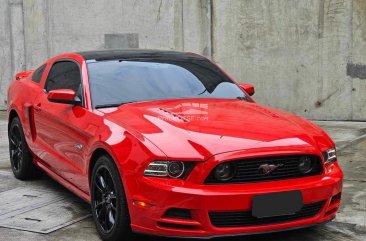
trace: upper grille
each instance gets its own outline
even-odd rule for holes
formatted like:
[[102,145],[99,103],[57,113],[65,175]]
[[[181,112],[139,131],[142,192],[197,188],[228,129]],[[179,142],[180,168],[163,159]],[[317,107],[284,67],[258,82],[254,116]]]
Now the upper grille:
[[[310,176],[318,175],[322,173],[322,163],[320,158],[316,156],[312,155],[298,155],[294,156],[284,156],[274,157],[256,158],[235,160],[231,162],[236,164],[237,168],[234,176],[231,180],[227,181],[220,181],[216,179],[214,174],[215,168],[205,180],[205,184],[245,183],[256,182],[264,182],[269,181],[289,179]],[[313,164],[313,168],[310,172],[305,174],[300,172],[299,168],[299,164],[300,158],[305,156],[311,158]],[[275,165],[279,165],[279,167],[272,172],[268,174],[263,174],[263,172],[260,172],[259,167],[264,164]]]
[[237,227],[256,226],[288,222],[314,217],[319,213],[325,202],[321,201],[316,203],[309,204],[305,204],[301,210],[294,214],[290,215],[269,217],[261,218],[257,218],[252,216],[251,211],[235,212],[209,212],[209,215],[212,225],[218,227]]

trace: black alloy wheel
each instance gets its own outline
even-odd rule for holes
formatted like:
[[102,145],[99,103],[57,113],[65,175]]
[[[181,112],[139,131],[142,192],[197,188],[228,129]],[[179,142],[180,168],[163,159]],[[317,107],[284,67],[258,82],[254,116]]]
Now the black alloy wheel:
[[117,209],[116,210],[117,204],[115,186],[111,177],[111,175],[108,170],[104,167],[100,167],[97,171],[94,181],[93,189],[94,197],[94,201],[93,203],[96,214],[97,221],[102,228],[104,232],[108,233],[112,230],[115,224]]
[[8,129],[9,148],[10,160],[13,173],[16,178],[21,180],[25,180],[36,176],[40,173],[33,162],[33,157],[30,151],[26,141],[21,123],[18,117],[12,119]]
[[101,238],[106,241],[129,240],[132,236],[132,232],[130,222],[130,218],[124,188],[120,174],[113,160],[108,155],[104,155],[99,157],[94,166],[91,178],[91,195],[92,213],[97,230]]
[[22,141],[20,131],[18,126],[17,125],[13,125],[10,131],[9,136],[9,140],[10,156],[13,168],[17,173],[20,169],[21,169],[23,157],[23,152]]

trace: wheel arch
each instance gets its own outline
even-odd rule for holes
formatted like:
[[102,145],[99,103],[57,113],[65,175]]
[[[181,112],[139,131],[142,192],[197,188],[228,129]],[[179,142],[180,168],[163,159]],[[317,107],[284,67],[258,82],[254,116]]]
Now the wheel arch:
[[[90,195],[90,202],[92,206],[92,210],[94,219],[96,223],[98,231],[99,233],[99,230],[97,222],[98,222],[95,218],[94,206],[95,204],[93,201],[92,192],[93,194],[92,187],[92,181],[93,169],[94,169],[98,159],[102,156],[106,156],[110,158],[114,164],[114,166],[118,169],[115,169],[117,172],[119,176],[120,181],[121,181],[120,185],[122,185],[122,191],[124,208],[126,208],[126,215],[124,215],[126,224],[126,230],[130,230],[131,223],[130,214],[131,213],[130,206],[128,202],[127,194],[124,183],[123,182],[123,178],[120,171],[120,168],[117,162],[116,163],[117,159],[113,158],[113,154],[112,154],[108,151],[108,147],[102,147],[98,146],[92,153],[90,160],[89,168],[89,172],[88,177],[89,175]],[[114,184],[116,188],[118,187]],[[121,227],[121,225],[118,226]],[[120,217],[122,216],[117,216]],[[119,236],[121,235],[116,235]]]
[[[116,167],[119,173],[121,173],[120,171],[120,167],[116,161],[115,157],[106,149],[108,148],[101,147],[97,147],[92,153],[91,157],[90,158],[88,170],[88,177],[89,187],[91,183],[91,178],[94,167],[99,157],[103,156],[103,155],[107,156],[112,160]],[[121,176],[121,180],[123,179]]]
[[11,123],[14,118],[16,117],[20,118],[20,117],[16,110],[15,109],[11,109],[9,112],[8,119],[8,131],[10,127],[10,125]]
[[99,157],[106,155],[110,157],[110,154],[103,148],[96,148],[98,149],[94,150],[91,156],[89,164],[88,172],[88,176],[89,184],[91,183],[91,178],[92,172],[94,168],[95,164]]

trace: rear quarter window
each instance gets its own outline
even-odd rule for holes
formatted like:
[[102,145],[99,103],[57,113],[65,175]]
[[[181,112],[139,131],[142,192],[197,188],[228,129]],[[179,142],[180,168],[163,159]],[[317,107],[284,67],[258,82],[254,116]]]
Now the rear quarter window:
[[46,64],[43,65],[33,72],[32,78],[32,82],[33,81],[37,83],[40,83],[42,76],[46,66]]

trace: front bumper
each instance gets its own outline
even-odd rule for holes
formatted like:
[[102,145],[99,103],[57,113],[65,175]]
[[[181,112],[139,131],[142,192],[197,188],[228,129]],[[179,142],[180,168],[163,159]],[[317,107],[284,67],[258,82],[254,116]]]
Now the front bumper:
[[[337,162],[326,168],[325,174],[317,176],[296,179],[257,183],[221,185],[209,185],[197,184],[189,181],[144,177],[139,182],[139,192],[131,196],[130,211],[132,229],[136,232],[162,236],[207,238],[221,236],[228,236],[258,233],[273,232],[321,224],[334,218],[340,203],[340,198],[335,199],[336,195],[341,193],[343,174]],[[289,221],[270,224],[239,227],[217,227],[211,223],[209,212],[215,212],[250,211],[254,194],[258,194],[289,191],[298,189],[302,193],[304,205],[324,201],[320,211],[311,217]],[[165,212],[171,208],[191,209],[192,220],[163,217]],[[133,203],[133,199],[154,205],[150,207],[142,207]]]

